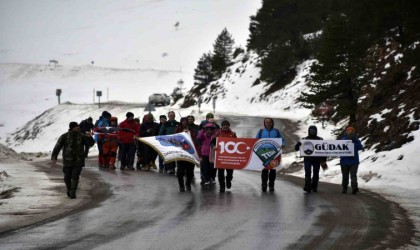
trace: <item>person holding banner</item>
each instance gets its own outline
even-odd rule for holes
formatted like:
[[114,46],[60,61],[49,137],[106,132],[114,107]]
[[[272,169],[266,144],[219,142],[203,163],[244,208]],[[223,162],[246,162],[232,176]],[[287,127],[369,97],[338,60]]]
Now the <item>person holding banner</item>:
[[358,186],[357,178],[357,174],[359,163],[359,156],[358,151],[363,150],[363,146],[360,141],[357,137],[355,128],[349,126],[345,131],[345,133],[341,140],[351,140],[354,144],[354,156],[344,156],[340,157],[340,161],[342,176],[342,193],[347,193],[348,186],[349,182],[349,175],[351,179],[352,194],[356,194],[359,191]]
[[[179,124],[179,122],[175,120],[175,112],[173,111],[169,111],[168,114],[168,121],[163,124],[160,129],[159,134],[160,135],[170,135],[175,133],[175,129]],[[172,163],[165,164],[165,170],[166,170],[168,174],[174,175],[175,173],[175,168],[176,166],[174,162]]]
[[[191,185],[194,175],[194,169],[195,165],[193,163],[186,161],[177,161],[178,165],[177,175],[179,186],[180,193],[181,192],[185,192],[185,187],[187,191],[191,191]],[[191,130],[189,126],[187,117],[182,117],[180,121],[180,125],[175,129],[175,133],[187,132],[190,133],[191,138],[194,143],[195,148],[196,147],[196,143],[194,139],[192,138],[195,138],[195,132]],[[184,175],[186,176],[186,180],[184,184]]]
[[[233,169],[226,169],[226,183],[225,180],[225,169],[218,169],[218,178],[220,190],[220,192],[225,192],[225,188],[230,189],[232,184],[231,183],[231,182],[233,178]],[[237,138],[237,136],[235,132],[230,129],[230,122],[227,120],[223,120],[221,124],[221,130],[218,131],[216,137],[218,137]]]
[[[144,137],[155,136],[157,135],[158,131],[157,132],[158,123],[154,122],[154,117],[152,113],[149,113],[144,116],[143,122],[140,127],[140,137]],[[156,158],[158,154],[157,153],[154,149],[149,146],[145,144],[144,143],[142,147],[143,153],[142,152],[143,157],[143,161],[142,164],[143,168],[147,171],[149,171],[152,166],[155,169],[157,169],[155,162]]]
[[206,186],[210,184],[210,183],[214,183],[213,177],[214,167],[214,163],[211,163],[209,158],[210,154],[211,147],[211,143],[216,134],[216,126],[212,123],[207,123],[197,136],[197,140],[201,141],[201,166],[202,184]]
[[[304,159],[305,180],[305,184],[303,190],[309,193],[313,192],[317,192],[317,188],[319,179],[319,172],[321,164],[326,169],[326,157],[313,157],[305,156]],[[308,129],[308,136],[303,138],[303,140],[323,140],[323,138],[317,136],[317,126],[311,125]],[[302,143],[299,141],[295,146],[296,151],[300,150]],[[313,175],[311,179],[311,174],[313,168]]]
[[[282,143],[281,148],[283,149],[286,145],[285,139],[279,129],[275,128],[274,127],[274,122],[272,118],[265,118],[264,121],[264,128],[259,130],[259,131],[256,136],[256,138],[280,138],[282,139]],[[261,176],[262,184],[262,191],[265,192],[267,191],[267,181],[269,182],[268,184],[270,192],[274,191],[274,188],[276,176],[276,169],[273,168],[269,170],[267,169],[263,169],[262,172]]]
[[139,133],[140,126],[134,121],[134,114],[131,112],[126,112],[126,119],[118,125],[120,129],[119,132],[119,137],[121,141],[121,164],[120,169],[123,170],[127,168],[134,171],[134,164],[136,149],[135,138]]

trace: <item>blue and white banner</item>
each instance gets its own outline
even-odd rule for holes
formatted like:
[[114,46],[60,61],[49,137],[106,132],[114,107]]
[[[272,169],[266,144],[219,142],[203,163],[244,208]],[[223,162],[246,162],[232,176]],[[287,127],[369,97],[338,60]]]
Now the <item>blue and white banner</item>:
[[319,157],[340,156],[354,156],[354,143],[350,140],[301,140],[300,155],[302,157]]
[[164,162],[167,163],[175,161],[187,161],[199,165],[199,158],[195,147],[192,139],[189,132],[176,133],[178,134],[156,136],[146,137],[136,137],[136,139],[150,146],[162,157]]

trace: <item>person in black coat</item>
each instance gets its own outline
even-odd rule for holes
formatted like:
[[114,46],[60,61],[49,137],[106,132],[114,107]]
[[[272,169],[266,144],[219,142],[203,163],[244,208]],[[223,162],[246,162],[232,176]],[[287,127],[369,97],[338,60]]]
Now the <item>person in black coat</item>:
[[[305,180],[305,184],[303,190],[309,193],[313,192],[317,192],[317,188],[319,179],[319,174],[320,166],[326,167],[326,157],[311,157],[305,156],[304,159]],[[308,136],[301,139],[306,140],[323,140],[323,138],[317,136],[317,126],[311,125],[308,129]],[[295,151],[299,151],[301,144],[300,140],[295,146]],[[313,169],[313,175],[311,179],[312,171]]]
[[[154,116],[150,113],[146,115],[140,128],[140,137],[145,137],[156,136],[158,133],[158,123],[154,122]],[[155,162],[157,155],[158,155],[156,151],[152,148],[146,144],[144,144],[142,149],[143,151],[143,161],[142,165],[145,170],[149,171],[152,166],[155,169],[157,169]]]
[[[94,120],[90,117],[84,120],[79,123],[80,130],[82,134],[86,134],[91,135],[93,131],[94,126],[93,121]],[[91,148],[87,145],[85,145],[84,148],[85,158],[88,158],[89,148]]]

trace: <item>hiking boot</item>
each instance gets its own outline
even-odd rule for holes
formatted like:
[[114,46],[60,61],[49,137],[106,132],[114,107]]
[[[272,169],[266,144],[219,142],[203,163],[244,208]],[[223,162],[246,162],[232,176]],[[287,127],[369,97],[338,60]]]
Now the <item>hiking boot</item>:
[[69,193],[69,198],[71,199],[75,199],[76,197],[76,193],[78,186],[79,180],[73,180],[72,178],[71,183],[71,189]]
[[145,165],[145,170],[148,171],[150,171],[150,165],[148,164]]
[[262,186],[262,190],[263,192],[267,192],[267,183],[263,183]]
[[156,164],[152,161],[151,160],[150,165],[153,169],[157,169],[157,168]]
[[230,189],[232,185],[230,180],[226,180],[226,188],[229,189]]
[[344,188],[343,186],[342,193],[345,194],[347,193],[347,188]]
[[185,192],[185,188],[183,187],[182,187],[178,190],[181,192]]
[[356,194],[359,190],[358,187],[356,187],[352,189],[352,194]]
[[187,191],[191,191],[191,185],[186,185],[186,189]]
[[270,186],[269,189],[270,192],[274,192],[275,191],[274,186]]

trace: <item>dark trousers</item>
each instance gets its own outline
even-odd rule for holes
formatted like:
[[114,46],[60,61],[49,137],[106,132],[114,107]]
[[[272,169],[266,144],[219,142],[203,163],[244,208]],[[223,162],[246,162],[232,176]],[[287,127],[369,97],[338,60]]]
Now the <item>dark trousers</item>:
[[150,164],[150,162],[154,162],[156,158],[157,154],[157,153],[154,149],[149,146],[145,144],[144,146],[143,144],[143,161],[143,165]]
[[127,167],[132,168],[134,164],[135,155],[136,151],[136,146],[134,142],[132,143],[122,143],[121,146],[121,152],[120,150],[121,156],[121,167],[123,168]]
[[358,187],[357,177],[358,165],[359,164],[354,164],[356,165],[341,165],[342,179],[342,187],[345,189],[347,189],[349,182],[349,175],[351,179],[351,187],[354,188]]
[[264,169],[265,170],[262,170],[261,178],[262,182],[262,187],[265,188],[267,187],[267,181],[269,181],[269,187],[274,187],[276,176],[276,169],[272,169],[268,170]]
[[233,178],[233,169],[219,169],[221,168],[217,169],[218,173],[218,179],[220,187],[224,188],[225,186],[225,170],[226,172],[226,182],[230,182]]
[[211,178],[215,177],[214,164],[209,161],[209,156],[204,156],[203,154],[201,164],[201,169],[202,179],[206,182],[210,181]]
[[[312,184],[317,184],[319,180],[320,162],[318,161],[308,160],[304,160],[305,179],[305,180],[309,181],[312,180]],[[313,171],[313,177],[312,174],[312,169]]]
[[72,185],[72,180],[73,182],[74,189],[74,193],[77,188],[77,184],[79,180],[80,175],[82,170],[82,167],[80,166],[64,166],[63,168],[64,178],[64,182],[66,186],[67,192],[70,192]]
[[[189,187],[191,186],[191,183],[194,176],[194,166],[196,166],[192,163],[183,161],[178,161],[178,168],[177,172],[178,182],[181,189],[183,189],[185,186]],[[185,185],[184,184],[184,174],[186,177]]]
[[163,160],[163,158],[159,156],[159,170],[162,170],[163,171],[165,167]]
[[89,149],[90,148],[89,145],[84,145],[84,149],[85,157],[87,158],[88,157]]
[[98,165],[102,167],[103,165],[103,144],[101,140],[98,140],[97,144],[98,150]]

